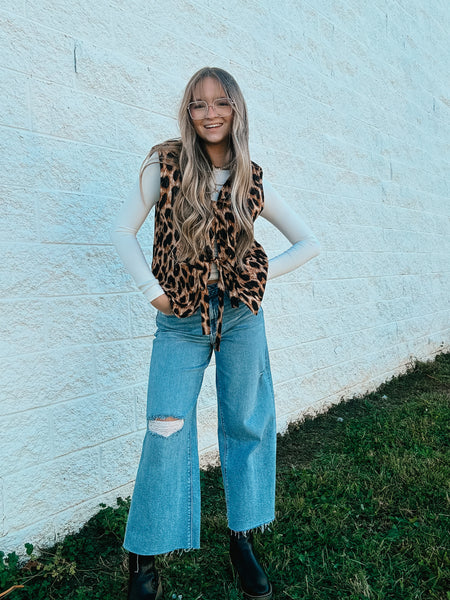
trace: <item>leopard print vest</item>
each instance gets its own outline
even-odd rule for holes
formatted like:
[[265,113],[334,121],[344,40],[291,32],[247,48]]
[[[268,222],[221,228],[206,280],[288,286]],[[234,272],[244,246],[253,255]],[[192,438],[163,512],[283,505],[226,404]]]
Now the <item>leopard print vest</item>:
[[[232,307],[237,307],[241,301],[255,314],[257,314],[264,294],[268,269],[268,258],[262,246],[255,240],[243,260],[243,268],[239,269],[236,263],[235,253],[237,232],[231,202],[231,183],[230,178],[225,182],[216,201],[213,203],[214,217],[204,251],[194,262],[178,261],[176,253],[179,234],[174,225],[172,210],[181,186],[181,174],[178,168],[167,162],[167,158],[177,158],[174,154],[165,150],[159,150],[160,168],[160,197],[155,207],[155,224],[152,267],[152,271],[170,300],[174,314],[180,318],[191,316],[200,307],[201,314],[202,334],[207,335],[211,333],[209,313],[208,281],[212,261],[216,264],[219,273],[218,288],[218,296],[219,300],[215,349],[220,350],[224,301],[225,293],[228,293]],[[254,222],[264,207],[264,198],[261,167],[252,162],[253,183],[249,191],[248,206]],[[217,241],[217,256],[214,258],[214,241]]]

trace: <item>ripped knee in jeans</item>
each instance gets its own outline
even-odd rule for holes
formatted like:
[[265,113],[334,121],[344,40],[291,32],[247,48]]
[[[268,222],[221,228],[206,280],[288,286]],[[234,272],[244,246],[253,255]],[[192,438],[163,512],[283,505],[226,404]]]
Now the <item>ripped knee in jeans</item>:
[[148,419],[148,423],[147,427],[148,431],[163,437],[168,437],[179,431],[183,428],[184,424],[184,419],[177,418],[173,417],[162,418]]

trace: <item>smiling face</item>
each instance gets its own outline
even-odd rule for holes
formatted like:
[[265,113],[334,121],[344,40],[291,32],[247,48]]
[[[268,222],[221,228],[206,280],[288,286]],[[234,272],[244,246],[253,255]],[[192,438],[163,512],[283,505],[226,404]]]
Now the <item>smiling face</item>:
[[228,148],[233,120],[233,113],[225,117],[216,114],[212,105],[216,99],[227,97],[225,90],[217,79],[213,77],[206,77],[198,83],[194,90],[193,96],[192,100],[205,100],[209,106],[207,117],[200,120],[192,120],[193,127],[199,137],[204,141],[206,146],[220,146]]

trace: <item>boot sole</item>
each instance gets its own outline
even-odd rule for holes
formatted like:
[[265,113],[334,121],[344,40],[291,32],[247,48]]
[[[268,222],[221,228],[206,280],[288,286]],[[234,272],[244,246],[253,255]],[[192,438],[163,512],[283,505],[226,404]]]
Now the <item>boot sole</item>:
[[262,595],[253,595],[246,593],[242,587],[238,571],[235,568],[233,564],[230,559],[231,569],[235,580],[245,599],[246,600],[272,600],[273,594],[273,590],[272,585],[269,581],[269,591]]
[[272,600],[273,595],[272,586],[269,582],[270,587],[269,592],[263,595],[260,595],[256,596],[247,594],[241,587],[241,590],[245,599],[248,600]]

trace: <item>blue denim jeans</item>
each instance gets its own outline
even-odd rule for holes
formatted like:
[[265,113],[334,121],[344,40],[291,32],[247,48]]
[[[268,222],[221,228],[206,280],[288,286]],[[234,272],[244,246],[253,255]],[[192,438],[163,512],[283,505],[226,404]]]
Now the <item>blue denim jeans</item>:
[[[209,364],[214,348],[218,304],[217,285],[208,286],[210,301],[211,335],[202,335],[200,309],[190,317],[181,319],[158,312],[156,333],[152,351],[148,389],[147,422],[169,417],[184,420],[180,430],[166,437],[150,430],[146,432],[131,503],[123,546],[126,550],[143,555],[163,554],[174,550],[200,548],[200,481],[197,436],[197,401],[205,369]],[[247,531],[274,521],[276,432],[274,397],[262,307],[256,316],[241,302],[237,308],[232,308],[226,294],[220,352],[215,352],[218,413],[218,439],[227,510],[228,526],[235,531]]]

